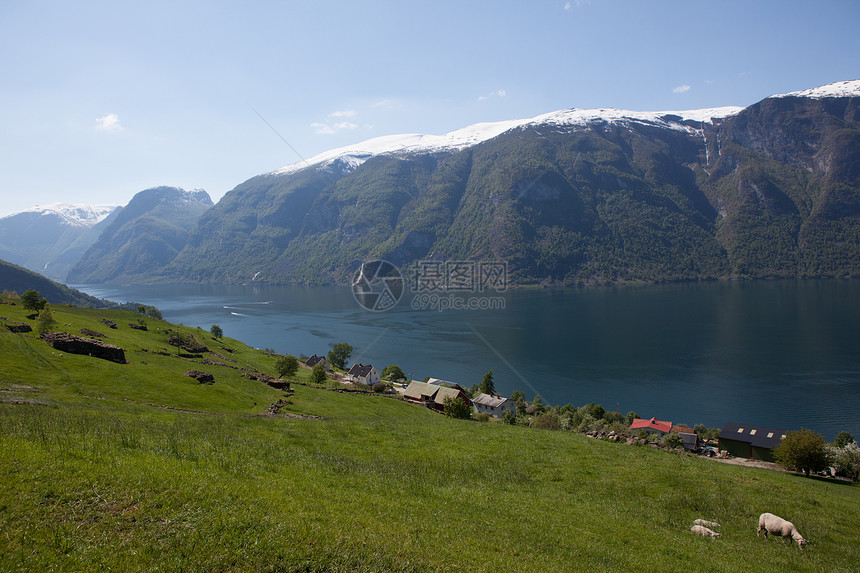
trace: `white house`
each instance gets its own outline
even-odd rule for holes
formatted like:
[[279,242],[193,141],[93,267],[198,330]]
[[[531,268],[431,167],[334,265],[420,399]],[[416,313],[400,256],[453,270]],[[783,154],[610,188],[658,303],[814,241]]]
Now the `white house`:
[[348,372],[348,377],[351,382],[358,382],[365,385],[370,386],[379,382],[381,377],[380,372],[371,365],[364,365],[359,363],[352,366]]
[[503,397],[490,395],[482,393],[472,399],[473,410],[477,413],[486,413],[497,418],[501,418],[507,410],[516,415],[516,402]]

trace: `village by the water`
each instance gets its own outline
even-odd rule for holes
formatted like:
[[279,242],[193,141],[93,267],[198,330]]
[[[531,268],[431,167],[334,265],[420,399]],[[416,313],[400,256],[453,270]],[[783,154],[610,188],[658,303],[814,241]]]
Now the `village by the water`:
[[495,392],[492,370],[486,373],[481,383],[466,387],[456,382],[429,377],[421,381],[407,379],[399,366],[391,365],[381,371],[370,364],[355,363],[348,368],[337,368],[331,362],[338,359],[336,350],[326,355],[301,356],[303,367],[325,372],[327,377],[360,391],[388,393],[445,415],[485,422],[492,420],[544,429],[576,431],[592,438],[660,449],[682,455],[696,455],[727,463],[779,470],[786,469],[788,455],[779,456],[778,449],[787,438],[807,440],[811,437],[820,444],[820,459],[792,469],[834,479],[857,480],[856,469],[852,463],[841,463],[839,457],[844,449],[850,458],[856,457],[857,444],[852,434],[841,431],[832,445],[827,444],[822,437],[811,430],[765,427],[738,421],[728,421],[720,428],[707,427],[702,424],[687,425],[631,412],[606,411],[600,404],[546,406],[539,395],[529,402],[522,392],[516,391],[506,398]]

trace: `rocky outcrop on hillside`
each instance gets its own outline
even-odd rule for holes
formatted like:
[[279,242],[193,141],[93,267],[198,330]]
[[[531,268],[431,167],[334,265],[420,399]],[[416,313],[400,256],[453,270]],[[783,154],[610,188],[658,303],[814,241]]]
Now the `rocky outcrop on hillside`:
[[119,347],[99,340],[83,337],[62,332],[47,332],[40,337],[53,348],[62,352],[85,355],[99,358],[123,364],[127,363],[123,349]]

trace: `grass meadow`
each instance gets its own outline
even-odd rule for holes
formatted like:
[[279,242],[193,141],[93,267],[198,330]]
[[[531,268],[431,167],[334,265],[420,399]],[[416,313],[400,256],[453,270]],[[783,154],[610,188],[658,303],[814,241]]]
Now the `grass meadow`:
[[[83,356],[58,355],[33,335],[0,333],[0,571],[551,571],[857,571],[860,560],[860,488],[856,485],[738,466],[588,438],[579,434],[449,419],[417,406],[383,396],[344,394],[297,384],[290,395],[241,376],[239,369],[191,364],[176,357],[152,353],[166,347],[164,328],[183,328],[147,318],[148,333],[124,327],[138,317],[132,312],[54,308],[59,323],[72,333],[85,326],[109,335],[108,342],[124,346],[130,364],[123,365]],[[189,328],[205,345],[237,363],[273,374],[273,357],[232,340],[216,341],[207,333]],[[758,515],[766,510],[791,520],[811,543],[804,551],[781,540],[755,537]],[[712,540],[690,534],[689,527],[696,517],[719,521],[723,538]],[[281,412],[319,416],[314,419],[263,416],[267,406],[279,399],[288,400]],[[215,373],[215,384],[202,384],[181,374],[192,367]],[[105,315],[120,323],[116,331],[97,326]],[[10,316],[21,307],[0,306],[0,315]]]

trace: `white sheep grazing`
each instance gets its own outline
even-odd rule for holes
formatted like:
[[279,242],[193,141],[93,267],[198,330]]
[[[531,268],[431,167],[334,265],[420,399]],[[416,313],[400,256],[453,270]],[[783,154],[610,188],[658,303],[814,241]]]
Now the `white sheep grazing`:
[[760,515],[757,536],[763,530],[767,539],[768,533],[780,536],[784,538],[789,537],[795,541],[801,549],[808,543],[800,534],[794,525],[790,522],[770,513],[764,513]]
[[709,521],[701,519],[697,519],[693,521],[694,525],[700,525],[705,527],[708,528],[720,527],[720,524],[716,522]]
[[721,534],[715,532],[708,528],[697,524],[691,525],[691,532],[696,534],[713,538],[717,538],[721,537]]

